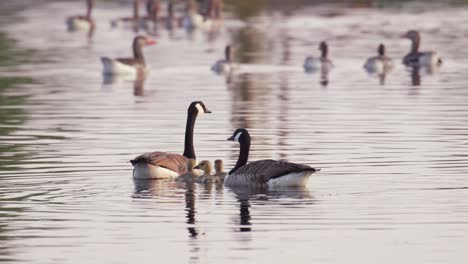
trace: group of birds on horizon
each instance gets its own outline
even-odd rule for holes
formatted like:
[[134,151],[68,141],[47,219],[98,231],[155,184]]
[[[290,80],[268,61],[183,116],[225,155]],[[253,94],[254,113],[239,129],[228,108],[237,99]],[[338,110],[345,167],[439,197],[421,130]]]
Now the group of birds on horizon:
[[[188,183],[224,182],[227,186],[256,186],[260,185],[275,186],[304,186],[312,174],[319,170],[307,165],[268,159],[248,162],[251,140],[248,130],[244,128],[237,129],[228,140],[239,142],[240,148],[238,160],[234,167],[228,173],[224,173],[222,160],[215,160],[216,173],[212,175],[212,166],[210,161],[204,160],[196,165],[196,157],[193,142],[194,127],[196,118],[204,114],[211,113],[202,101],[193,101],[188,108],[185,133],[184,154],[177,154],[158,151],[145,153],[131,160],[133,167],[133,176],[136,180],[159,179],[172,179]],[[101,57],[104,75],[114,75],[129,74],[136,77],[146,73],[147,68],[143,52],[144,47],[156,44],[156,40],[144,35],[137,35],[132,42],[133,58],[117,58]],[[222,6],[222,0],[208,0],[206,12],[201,14],[196,11],[194,1],[188,0],[186,4],[186,14],[178,23],[191,28],[211,27],[219,19]],[[442,61],[437,53],[432,51],[424,52],[419,51],[421,39],[419,32],[414,30],[410,30],[401,36],[408,39],[412,42],[410,51],[402,60],[403,64],[410,67],[433,68],[441,65]],[[326,72],[334,66],[329,56],[329,48],[327,42],[323,41],[319,43],[320,56],[306,56],[303,66],[305,72],[312,73],[318,70]],[[384,75],[393,68],[393,60],[386,55],[384,44],[379,44],[376,55],[367,59],[363,67],[371,74]],[[72,16],[67,19],[68,28],[85,28],[91,31],[95,28],[94,20],[90,16],[95,3],[95,0],[87,0],[87,13],[83,16]],[[148,16],[141,18],[156,23],[173,19],[173,0],[168,0],[168,13],[166,17],[159,17],[160,0],[147,0],[146,4]],[[230,74],[237,68],[232,59],[232,50],[231,45],[227,45],[224,52],[224,58],[213,63],[211,70],[219,74]],[[134,16],[130,18],[124,18],[113,21],[112,24],[129,22],[134,23],[140,23],[138,11],[134,11]],[[138,10],[141,0],[135,0],[134,10]]]

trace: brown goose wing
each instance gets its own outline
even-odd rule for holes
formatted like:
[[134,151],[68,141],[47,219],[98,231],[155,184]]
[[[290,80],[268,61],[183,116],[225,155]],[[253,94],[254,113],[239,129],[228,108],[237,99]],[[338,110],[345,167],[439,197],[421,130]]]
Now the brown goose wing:
[[157,152],[151,152],[145,153],[137,157],[130,162],[134,165],[141,162],[151,164],[157,166],[163,167],[176,172],[180,174],[186,172],[187,163],[188,159],[180,154],[176,154],[164,152],[160,152],[156,151]]
[[131,66],[137,66],[141,64],[140,61],[133,58],[116,58],[115,60],[123,64]]
[[250,182],[251,181],[259,183],[264,183],[268,182],[268,180],[280,177],[290,173],[296,173],[306,171],[315,171],[317,170],[307,165],[301,164],[292,163],[284,161],[268,160],[260,160],[258,161],[251,162],[240,168],[232,175],[244,175],[250,178]]

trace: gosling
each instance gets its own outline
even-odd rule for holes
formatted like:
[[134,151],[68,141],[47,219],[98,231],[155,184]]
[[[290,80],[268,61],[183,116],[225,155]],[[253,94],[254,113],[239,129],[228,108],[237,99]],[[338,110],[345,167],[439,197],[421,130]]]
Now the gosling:
[[211,174],[212,170],[212,164],[211,162],[207,160],[204,160],[200,162],[199,163],[194,169],[200,169],[205,172],[204,173],[204,174],[196,179],[196,182],[199,183],[216,183],[221,182],[220,178],[217,176]]
[[227,173],[223,171],[224,167],[223,162],[221,159],[218,159],[214,161],[215,172],[214,176],[219,178],[220,181],[224,181],[225,176],[226,178]]
[[192,183],[196,182],[200,175],[198,174],[194,171],[196,162],[194,159],[189,159],[187,162],[187,172],[184,173],[175,178],[175,181],[180,182],[188,183]]

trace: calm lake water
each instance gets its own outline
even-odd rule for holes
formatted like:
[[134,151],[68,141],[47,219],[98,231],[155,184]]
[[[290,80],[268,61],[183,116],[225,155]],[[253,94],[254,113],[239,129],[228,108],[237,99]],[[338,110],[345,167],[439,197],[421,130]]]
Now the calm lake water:
[[[131,54],[130,46],[135,33],[126,27],[111,28],[109,20],[131,14],[130,5],[98,1],[95,13],[97,29],[91,42],[83,32],[67,33],[65,23],[66,16],[84,12],[83,2],[43,2],[19,7],[4,5],[2,30],[22,56],[20,61],[1,66],[0,77],[17,77],[19,83],[0,88],[0,262],[17,263],[225,263],[468,263],[468,229],[468,48],[468,8],[435,5],[422,10],[410,4],[406,8],[366,9],[310,6],[287,12],[263,12],[243,21],[228,13],[219,33],[194,32],[191,36],[179,28],[170,33],[161,27],[157,33],[157,45],[145,48],[145,55],[152,70],[144,82],[121,80],[102,82],[100,56],[123,57]],[[133,182],[130,159],[146,151],[161,150],[182,153],[187,106],[194,100],[202,100],[213,113],[199,118],[195,128],[195,147],[199,159],[224,159],[227,171],[237,160],[238,144],[224,140],[238,127],[248,127],[252,136],[251,160],[274,158],[309,164],[323,170],[312,176],[306,188],[258,190],[244,190],[197,185],[192,188],[166,181]],[[398,37],[411,27],[422,31],[422,49],[437,50],[445,61],[438,73],[415,76],[399,63],[411,43]],[[381,86],[377,77],[370,77],[361,69],[365,59],[374,55],[379,42],[384,42],[396,66]],[[318,42],[327,40],[335,67],[328,76],[328,85],[322,85],[320,73],[305,74],[301,66],[306,55],[318,55]],[[213,74],[209,69],[211,64],[222,56],[227,42],[233,45],[239,68],[230,78]]]

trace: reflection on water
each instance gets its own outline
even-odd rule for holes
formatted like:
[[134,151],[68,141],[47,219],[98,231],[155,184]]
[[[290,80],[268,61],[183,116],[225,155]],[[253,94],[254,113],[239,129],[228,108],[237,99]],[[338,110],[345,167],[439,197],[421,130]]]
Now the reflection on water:
[[[145,76],[126,78],[103,76],[99,57],[110,54],[128,54],[128,45],[135,35],[130,24],[109,28],[110,20],[132,15],[132,2],[97,1],[93,17],[97,26],[91,43],[83,43],[83,35],[65,33],[63,21],[69,10],[84,10],[82,1],[48,2],[43,5],[28,0],[0,2],[0,20],[9,22],[0,38],[0,260],[12,263],[126,263],[136,260],[170,259],[173,263],[276,263],[288,261],[327,263],[357,262],[362,263],[465,263],[468,238],[467,211],[467,112],[467,36],[461,33],[468,17],[465,8],[420,9],[416,6],[417,15],[401,10],[349,9],[340,7],[370,5],[353,1],[338,5],[315,6],[303,1],[225,1],[226,9],[232,11],[215,30],[194,29],[189,37],[180,23],[185,2],[175,1],[173,7],[162,8],[158,22],[146,33],[157,34],[158,45],[145,51],[146,61],[152,70]],[[225,188],[221,185],[187,185],[169,181],[132,181],[132,167],[128,160],[145,151],[164,150],[180,154],[184,135],[187,104],[194,100],[203,100],[214,113],[198,120],[195,129],[195,148],[200,159],[223,159],[227,172],[237,160],[239,146],[225,140],[238,126],[252,130],[251,160],[271,158],[289,160],[322,168],[303,189],[275,189]],[[397,38],[408,25],[419,25],[425,37],[424,45],[442,54],[445,64],[439,69],[410,69],[398,63],[407,51],[408,43]],[[387,44],[396,65],[382,86],[362,70],[362,62],[380,41]],[[301,70],[305,56],[316,53],[318,42],[328,39],[335,66],[332,71],[320,71],[308,76]],[[227,44],[232,44],[239,68],[225,79],[212,73],[209,68]],[[18,5],[16,15],[3,5]]]

